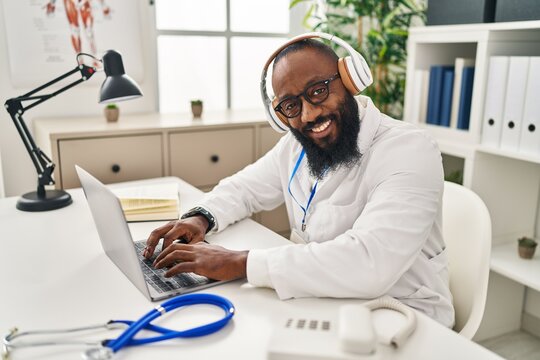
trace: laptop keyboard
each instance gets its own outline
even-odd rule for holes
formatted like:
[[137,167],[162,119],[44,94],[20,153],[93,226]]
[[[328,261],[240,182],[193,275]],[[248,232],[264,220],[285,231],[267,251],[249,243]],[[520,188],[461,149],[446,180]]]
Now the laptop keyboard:
[[183,288],[189,288],[210,283],[212,280],[194,273],[181,273],[173,277],[167,278],[165,276],[167,269],[155,269],[152,265],[155,258],[159,255],[160,251],[156,248],[154,255],[150,259],[146,259],[142,254],[143,251],[146,245],[146,241],[142,240],[134,243],[136,250],[146,282],[150,284],[157,292],[162,293]]

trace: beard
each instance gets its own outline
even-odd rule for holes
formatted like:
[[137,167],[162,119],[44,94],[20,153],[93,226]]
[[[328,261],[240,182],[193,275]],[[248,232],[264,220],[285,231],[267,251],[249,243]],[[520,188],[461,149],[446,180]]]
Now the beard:
[[[307,157],[309,170],[311,175],[318,179],[322,179],[327,172],[337,169],[341,166],[349,168],[355,165],[361,157],[357,142],[360,126],[358,105],[353,96],[347,93],[345,100],[340,106],[339,117],[335,114],[331,114],[327,116],[319,116],[311,123],[307,125],[301,130],[290,127],[291,132],[297,140],[302,145]],[[338,136],[334,142],[330,144],[329,140],[323,139],[325,148],[319,146],[305,134],[312,128],[324,122],[329,119],[332,120],[338,126]]]

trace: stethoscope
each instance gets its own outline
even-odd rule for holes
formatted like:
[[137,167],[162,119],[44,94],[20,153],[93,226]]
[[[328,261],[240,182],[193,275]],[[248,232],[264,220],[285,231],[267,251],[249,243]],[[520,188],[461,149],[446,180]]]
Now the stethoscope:
[[[83,354],[83,359],[96,360],[102,360],[111,359],[116,352],[127,346],[137,346],[177,338],[189,338],[209,335],[222,329],[232,318],[235,312],[234,306],[230,301],[223,297],[211,294],[188,294],[175,297],[157,306],[136,321],[124,320],[112,320],[105,324],[76,328],[56,330],[47,330],[19,332],[15,329],[9,334],[3,338],[3,358],[8,359],[11,350],[18,348],[57,345],[80,345],[91,346]],[[182,307],[204,304],[216,306],[222,309],[225,313],[224,317],[216,321],[185,330],[179,331],[151,324],[153,320],[168,312]],[[104,340],[100,342],[74,341],[65,340],[61,341],[23,342],[19,343],[13,341],[23,336],[38,335],[65,334],[96,329],[116,329],[127,326],[122,334],[115,339]],[[161,334],[156,336],[134,339],[135,335],[142,330],[146,330]]]

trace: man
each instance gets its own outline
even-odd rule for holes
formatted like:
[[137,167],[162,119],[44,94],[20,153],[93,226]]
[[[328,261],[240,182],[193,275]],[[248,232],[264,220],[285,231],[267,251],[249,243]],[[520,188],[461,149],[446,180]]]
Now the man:
[[[443,176],[441,156],[436,144],[422,131],[409,124],[394,120],[380,113],[369,99],[361,96],[355,99],[347,90],[338,71],[338,58],[331,48],[315,40],[309,39],[296,42],[285,48],[274,60],[272,82],[276,96],[275,109],[286,118],[291,131],[270,151],[255,163],[221,182],[213,191],[205,195],[198,208],[184,215],[184,219],[161,226],[151,233],[144,255],[150,257],[162,237],[164,250],[154,263],[157,268],[171,266],[167,275],[191,271],[216,279],[230,279],[246,277],[250,285],[274,288],[281,299],[300,297],[341,297],[371,299],[387,294],[420,311],[449,327],[453,325],[454,315],[448,284],[447,257],[441,231],[441,203],[443,188]],[[275,208],[284,201],[286,205],[293,232],[291,239],[295,244],[266,250],[232,251],[213,245],[200,243],[207,231],[221,231],[230,224],[259,211]],[[172,242],[182,236],[189,244]]]

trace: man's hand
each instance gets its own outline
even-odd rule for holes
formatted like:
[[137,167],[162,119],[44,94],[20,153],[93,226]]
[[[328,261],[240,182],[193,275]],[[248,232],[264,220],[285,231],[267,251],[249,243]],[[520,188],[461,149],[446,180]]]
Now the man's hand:
[[164,250],[172,244],[174,240],[182,238],[189,243],[193,244],[204,240],[204,236],[208,227],[208,222],[204,216],[194,216],[188,218],[170,222],[153,230],[147,240],[147,244],[142,256],[149,258],[154,254],[154,250],[162,237],[163,241],[162,249]]
[[190,245],[178,243],[173,243],[160,253],[153,265],[157,268],[170,267],[165,276],[170,277],[183,272],[192,272],[217,280],[231,280],[246,277],[246,270],[248,251],[234,251],[226,249],[220,246],[202,243],[194,245]]

